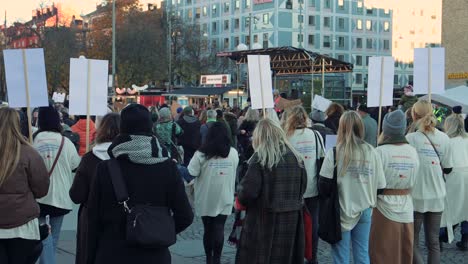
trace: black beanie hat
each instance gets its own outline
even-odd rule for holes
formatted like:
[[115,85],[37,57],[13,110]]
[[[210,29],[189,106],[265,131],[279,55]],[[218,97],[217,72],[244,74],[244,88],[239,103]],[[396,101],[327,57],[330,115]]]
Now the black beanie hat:
[[54,108],[54,107],[49,105],[48,107],[40,107],[38,113],[38,126],[41,131],[61,131],[62,129],[61,130],[60,118],[58,113]]
[[141,135],[152,135],[152,125],[151,114],[147,108],[139,104],[130,104],[124,108],[121,112],[121,122],[120,131],[122,134]]
[[462,112],[462,107],[460,106],[454,106],[456,107],[452,107],[454,108],[452,109],[455,114],[461,114]]
[[358,110],[364,112],[369,113],[369,112],[368,108],[366,104],[360,104],[358,108]]

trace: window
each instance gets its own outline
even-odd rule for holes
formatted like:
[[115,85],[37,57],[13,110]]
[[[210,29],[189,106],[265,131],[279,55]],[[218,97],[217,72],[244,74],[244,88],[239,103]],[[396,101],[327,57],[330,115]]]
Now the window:
[[212,31],[213,33],[217,33],[217,23],[216,22],[212,22]]
[[224,48],[227,49],[229,48],[229,38],[224,38]]
[[309,6],[312,7],[316,7],[316,0],[309,0]]
[[414,66],[413,62],[410,62],[409,64],[409,68],[413,68]]
[[331,47],[330,40],[330,36],[324,36],[323,45],[324,48],[329,48]]
[[389,15],[390,13],[390,11],[387,7],[385,10],[384,8],[384,13],[385,15]]
[[409,75],[408,77],[408,81],[409,83],[413,83],[414,81],[414,76],[413,75]]
[[230,3],[229,2],[225,2],[224,5],[224,12],[229,12]]
[[343,37],[338,37],[338,47],[340,48],[344,48],[345,46],[345,38]]
[[[192,2],[192,0],[187,0],[187,4],[190,5]],[[180,2],[179,1],[179,3],[180,3]]]
[[303,15],[298,15],[298,23],[303,23]]
[[235,29],[239,29],[240,23],[240,22],[239,18],[235,18],[237,19],[234,19],[234,27]]
[[240,9],[240,0],[236,0],[235,3],[235,8],[236,10]]
[[213,50],[216,50],[217,48],[217,40],[212,40],[212,45],[211,45]]
[[269,14],[267,13],[265,14],[263,14],[263,24],[266,25],[270,23],[269,16]]
[[358,73],[354,76],[356,76],[356,84],[362,84],[362,74],[360,73]]
[[258,42],[258,35],[254,35],[253,42],[256,43]]
[[328,27],[329,29],[330,25],[330,17],[324,17],[323,22],[324,27]]
[[372,49],[373,40],[369,38],[367,39],[366,40],[366,48],[368,49]]
[[187,17],[190,19],[192,19],[193,15],[193,13],[191,9],[189,9],[188,12]]
[[338,5],[341,10],[345,9],[344,8],[344,0],[338,0]]
[[201,8],[196,8],[196,14],[195,18],[198,19],[200,18],[201,14]]
[[224,20],[224,30],[229,30],[229,20]]
[[384,30],[385,32],[389,32],[390,30],[390,23],[387,21],[385,21],[384,24]]
[[362,24],[362,20],[360,18],[359,20],[358,18],[357,23],[356,25],[358,30],[362,30],[363,26]]
[[207,8],[208,7],[204,6],[202,11],[203,15],[203,16],[207,16]]
[[399,61],[395,61],[394,63],[394,67],[397,68],[398,68],[400,64],[399,65]]
[[326,8],[330,9],[331,7],[331,0],[325,0],[325,4],[324,2],[325,8]]
[[298,34],[298,42],[301,43],[303,42],[303,34]]
[[368,31],[372,31],[372,21],[371,20],[367,20],[366,23],[366,28]]
[[268,33],[264,33],[263,36],[263,47],[264,49],[268,48],[269,44],[268,46],[269,42],[269,37]]
[[315,35],[308,35],[308,44],[314,46],[315,44]]
[[370,56],[366,56],[366,66],[370,65],[369,64],[369,62]]
[[357,3],[357,7],[361,9],[363,8],[363,4],[362,0],[358,0]]
[[309,25],[311,26],[315,26],[315,16],[311,16],[313,15],[309,16]]
[[338,18],[338,25],[339,29],[344,29],[345,27],[345,19],[343,18]]
[[362,43],[362,38],[357,38],[356,41],[356,47],[360,49],[362,49],[363,44]]
[[390,41],[388,40],[384,40],[383,43],[383,49],[385,50],[389,50],[390,48],[389,44],[390,46]]
[[245,28],[249,27],[250,23],[250,18],[249,17],[245,17],[244,20],[244,27],[247,27]]
[[356,55],[356,65],[361,66],[362,66],[362,56],[358,55],[357,57]]
[[251,0],[245,0],[245,6],[246,8],[250,8],[250,4]]
[[368,15],[372,15],[373,13],[373,9],[372,8],[368,8],[366,11],[366,12]]
[[214,5],[212,7],[212,14],[215,15],[216,13],[217,7],[218,6]]
[[234,46],[236,47],[240,44],[240,40],[239,37],[234,37]]
[[399,76],[398,75],[394,75],[394,84],[399,84]]
[[249,46],[251,41],[250,40],[250,36],[245,36],[245,43],[248,47]]
[[338,60],[345,61],[345,55],[340,54],[339,56],[338,54]]

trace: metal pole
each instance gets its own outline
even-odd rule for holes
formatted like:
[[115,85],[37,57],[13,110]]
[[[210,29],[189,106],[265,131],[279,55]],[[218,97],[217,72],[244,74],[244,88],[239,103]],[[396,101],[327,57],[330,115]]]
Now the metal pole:
[[325,97],[325,60],[326,59],[322,58],[322,97]]
[[249,50],[253,49],[252,48],[252,14],[250,11],[249,18]]
[[116,0],[113,0],[112,7],[112,84],[113,92],[116,86],[115,82],[116,80]]
[[312,61],[311,79],[311,113],[313,110],[313,108],[312,104],[313,106],[314,92],[314,61]]
[[240,64],[235,65],[237,66],[237,79],[236,77],[237,81],[237,108],[240,109],[241,107],[239,100],[239,86],[240,70]]
[[[168,48],[169,62],[168,60],[169,68],[169,83],[167,88],[167,92],[170,92],[172,83],[172,16],[172,11],[171,13],[172,8],[172,4],[169,11],[169,8],[168,10],[167,18],[168,20],[168,44]],[[168,0],[167,3],[168,4],[169,4]]]

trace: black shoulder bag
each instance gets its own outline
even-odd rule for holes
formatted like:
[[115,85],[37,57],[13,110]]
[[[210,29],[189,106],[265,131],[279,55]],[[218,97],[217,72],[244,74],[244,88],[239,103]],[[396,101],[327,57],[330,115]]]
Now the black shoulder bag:
[[176,243],[176,238],[175,223],[169,208],[149,205],[150,204],[137,203],[130,207],[128,203],[130,199],[120,168],[118,161],[115,159],[110,159],[107,164],[111,180],[118,203],[122,205],[126,214],[126,240],[129,245],[147,248],[166,248]]
[[435,146],[430,139],[425,133],[421,132],[427,139],[431,145],[435,152],[439,160],[439,165],[441,169],[442,173],[442,176],[445,183],[446,181],[446,180],[443,167],[441,158],[438,151]]
[[334,168],[333,179],[320,179],[322,180],[326,180],[330,187],[330,195],[325,197],[319,196],[319,227],[318,234],[321,239],[331,244],[334,244],[342,240],[342,235],[341,230],[340,209],[339,198],[337,180],[337,166],[336,149],[334,146],[333,150],[334,154]]
[[324,147],[322,142],[317,134],[318,132],[314,130],[312,130],[315,136],[316,148],[316,173],[317,185],[320,175],[320,171],[322,167],[324,161],[324,157],[319,157],[319,147],[320,145],[320,150],[323,151]]

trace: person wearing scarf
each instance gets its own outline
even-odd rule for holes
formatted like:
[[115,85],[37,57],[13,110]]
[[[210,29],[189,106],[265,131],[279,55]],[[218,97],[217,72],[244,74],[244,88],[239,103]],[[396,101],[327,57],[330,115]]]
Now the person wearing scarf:
[[[172,211],[177,234],[187,228],[193,221],[193,213],[186,195],[182,178],[178,176],[176,164],[169,156],[168,152],[152,134],[152,127],[151,114],[144,106],[137,104],[130,104],[122,110],[120,133],[113,141],[108,150],[109,155],[111,159],[117,159],[129,193],[129,205],[132,206],[132,201],[159,206],[167,207]],[[108,168],[107,161],[103,161],[98,166],[95,180],[88,201],[88,231],[91,235],[88,241],[88,263],[111,263],[116,264],[123,263],[171,263],[171,256],[168,248],[151,249],[128,246],[125,238],[126,222],[125,213],[122,206],[117,202]]]

